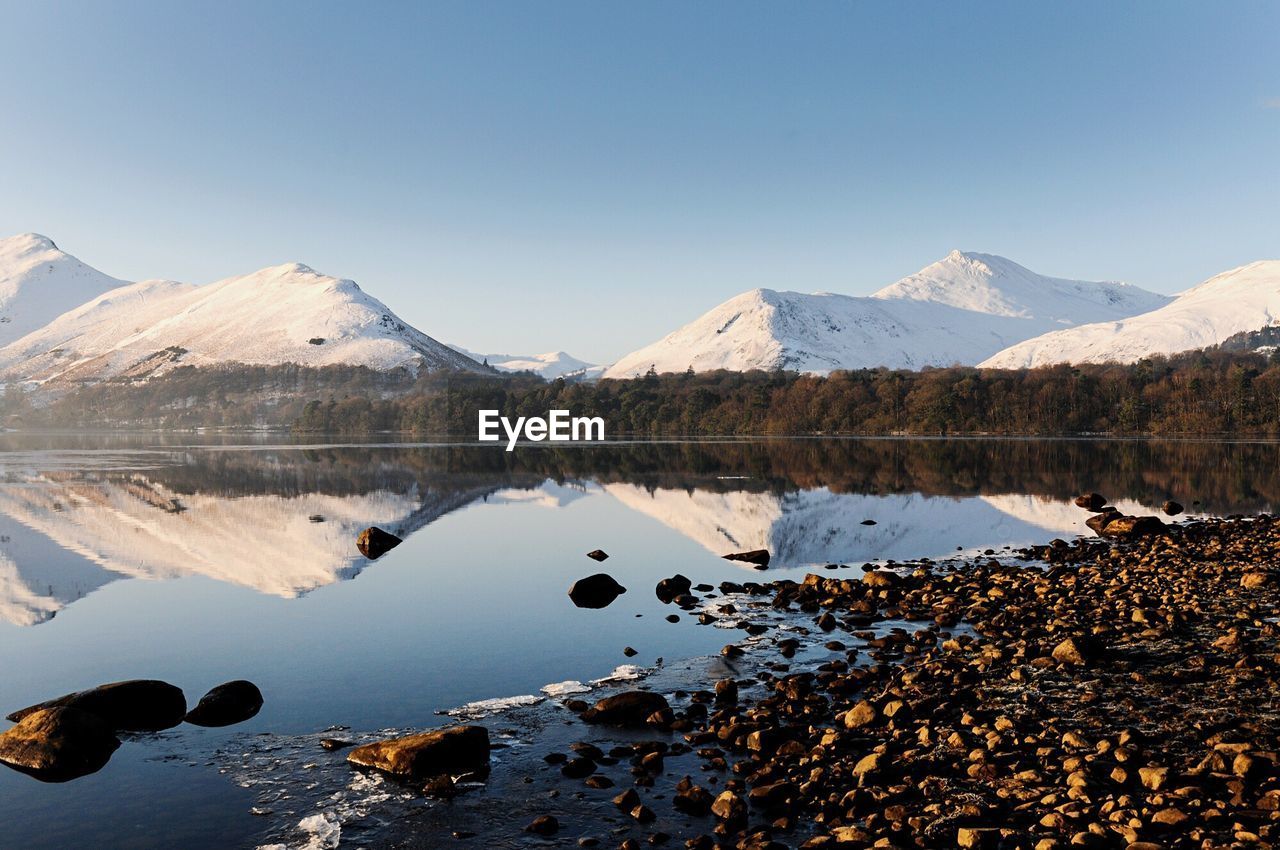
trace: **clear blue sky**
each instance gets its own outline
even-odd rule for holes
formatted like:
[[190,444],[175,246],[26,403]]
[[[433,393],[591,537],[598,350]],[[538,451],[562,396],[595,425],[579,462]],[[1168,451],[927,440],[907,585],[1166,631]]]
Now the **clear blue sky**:
[[1046,275],[1121,280],[1174,292],[1228,267],[1280,255],[1280,3],[681,2],[237,3],[0,2],[0,233],[40,231],[93,266],[124,278],[166,277],[202,283],[293,259],[360,283],[430,335],[477,350],[525,353],[557,348],[605,362],[658,337],[733,294],[756,286],[865,294],[958,248],[1002,254]]

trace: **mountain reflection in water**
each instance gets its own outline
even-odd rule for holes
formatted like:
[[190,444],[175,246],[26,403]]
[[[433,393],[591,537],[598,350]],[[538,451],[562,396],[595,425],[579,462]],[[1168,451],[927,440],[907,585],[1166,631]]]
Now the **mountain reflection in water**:
[[957,550],[1030,543],[1087,531],[1070,497],[1081,489],[1101,490],[1125,511],[1150,511],[1171,496],[1205,514],[1269,510],[1280,492],[1277,444],[1072,440],[783,440],[641,443],[576,448],[522,447],[511,453],[470,445],[226,446],[98,445],[85,439],[29,444],[9,434],[2,443],[3,482],[0,486],[0,619],[16,625],[35,625],[109,582],[124,578],[161,579],[198,575],[287,598],[355,577],[371,563],[355,549],[355,536],[370,524],[407,538],[440,517],[479,501],[515,501],[555,508],[580,498],[610,498],[677,531],[714,554],[758,548],[772,552],[771,570],[828,563],[944,556]]

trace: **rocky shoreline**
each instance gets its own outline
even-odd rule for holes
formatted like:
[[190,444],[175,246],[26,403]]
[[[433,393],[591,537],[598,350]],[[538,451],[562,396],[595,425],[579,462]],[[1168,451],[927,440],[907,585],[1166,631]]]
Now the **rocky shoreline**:
[[[667,691],[651,679],[641,697],[615,695],[592,705],[570,697],[525,753],[494,770],[487,789],[471,793],[436,781],[429,790],[443,800],[406,818],[387,847],[436,847],[448,835],[461,846],[685,846],[693,848],[947,847],[1034,848],[1268,847],[1280,809],[1277,605],[1280,601],[1280,520],[1264,516],[1193,521],[1106,539],[1088,539],[943,565],[927,561],[849,575],[823,571],[803,579],[722,587],[810,626],[785,631],[758,610],[711,598],[703,622],[742,629],[751,643],[730,643],[700,689]],[[794,658],[797,648],[818,645],[824,651],[809,665]],[[633,705],[602,725],[599,718]]]

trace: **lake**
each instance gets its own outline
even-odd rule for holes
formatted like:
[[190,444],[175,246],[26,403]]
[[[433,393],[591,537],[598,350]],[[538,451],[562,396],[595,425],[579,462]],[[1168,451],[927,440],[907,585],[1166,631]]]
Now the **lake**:
[[[50,785],[0,769],[1,845],[17,847],[188,848],[355,846],[395,833],[396,808],[429,805],[412,795],[373,798],[334,755],[320,765],[314,737],[336,726],[355,734],[434,726],[451,720],[443,712],[481,701],[540,693],[545,685],[628,675],[714,654],[726,639],[685,613],[673,624],[652,588],[676,571],[702,583],[793,577],[824,567],[1008,550],[1088,533],[1072,495],[1098,489],[1123,511],[1154,513],[1166,499],[1178,499],[1192,515],[1270,512],[1280,499],[1280,444],[1220,441],[829,439],[679,441],[503,448],[453,443],[293,443],[282,437],[106,436],[0,434],[0,706],[5,712],[100,683],[133,678],[160,678],[182,687],[190,704],[219,682],[247,678],[261,687],[266,704],[253,720],[220,730],[188,726],[129,738],[100,773]],[[565,593],[573,581],[603,569],[629,590],[603,610],[576,608]],[[356,550],[356,535],[370,525],[404,537],[404,544],[373,561]],[[721,556],[755,548],[773,554],[765,574]],[[598,547],[611,556],[601,565],[584,556]],[[325,816],[300,830],[299,817]]]

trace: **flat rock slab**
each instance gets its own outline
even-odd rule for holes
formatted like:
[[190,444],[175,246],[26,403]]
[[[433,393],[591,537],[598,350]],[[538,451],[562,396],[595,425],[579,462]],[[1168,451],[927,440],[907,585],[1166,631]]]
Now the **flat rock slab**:
[[13,712],[6,718],[17,723],[38,710],[59,707],[71,707],[99,716],[112,731],[158,731],[174,727],[182,722],[187,712],[185,696],[179,688],[165,682],[156,680],[129,680],[100,686],[95,688],[70,694]]
[[488,767],[490,747],[488,730],[480,726],[455,726],[423,733],[366,744],[352,750],[347,757],[348,762],[356,766],[374,769],[403,778],[421,778],[449,773],[459,773]]

